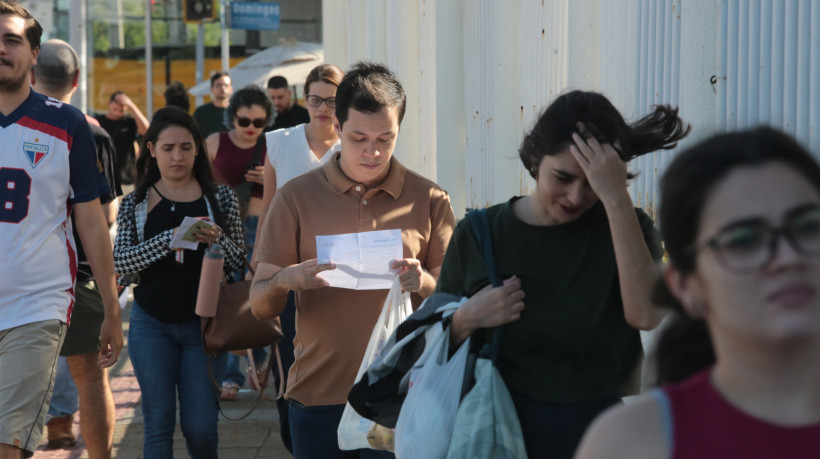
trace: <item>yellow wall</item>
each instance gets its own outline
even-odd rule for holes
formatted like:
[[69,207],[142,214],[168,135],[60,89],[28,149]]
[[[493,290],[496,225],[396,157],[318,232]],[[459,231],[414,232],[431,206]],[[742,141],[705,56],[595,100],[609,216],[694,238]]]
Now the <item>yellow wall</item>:
[[[100,112],[107,112],[108,102],[111,94],[118,90],[124,91],[150,119],[150,114],[146,113],[147,108],[146,83],[146,71],[144,61],[97,57],[93,61],[93,66],[90,70],[88,79],[89,91],[89,104],[91,111]],[[178,80],[183,83],[186,89],[196,84],[196,60],[172,60],[170,68],[170,81]],[[155,110],[165,106],[164,92],[166,87],[166,60],[155,60],[153,64],[153,106]],[[206,58],[204,62],[204,77],[208,79],[213,72],[221,69],[221,59]],[[233,57],[230,61],[231,68],[236,65],[244,59]],[[195,106],[195,100],[193,96],[189,96],[192,113]],[[209,101],[209,97],[205,97],[205,102]]]

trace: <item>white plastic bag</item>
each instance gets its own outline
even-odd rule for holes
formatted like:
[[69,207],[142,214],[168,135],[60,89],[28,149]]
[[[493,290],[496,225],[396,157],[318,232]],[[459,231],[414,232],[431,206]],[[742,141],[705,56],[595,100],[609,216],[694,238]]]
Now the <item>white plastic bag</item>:
[[[412,314],[412,305],[409,293],[402,293],[398,276],[396,276],[384,304],[380,315],[374,328],[356,378],[358,382],[371,363],[379,356],[384,345],[400,323]],[[343,450],[352,450],[372,447],[368,441],[368,434],[375,425],[373,421],[363,418],[347,403],[337,430],[339,448]]]
[[410,387],[398,417],[395,434],[396,458],[444,458],[447,453],[460,400],[469,345],[469,338],[448,361],[450,335],[448,326],[433,346],[433,350],[421,368],[410,376]]

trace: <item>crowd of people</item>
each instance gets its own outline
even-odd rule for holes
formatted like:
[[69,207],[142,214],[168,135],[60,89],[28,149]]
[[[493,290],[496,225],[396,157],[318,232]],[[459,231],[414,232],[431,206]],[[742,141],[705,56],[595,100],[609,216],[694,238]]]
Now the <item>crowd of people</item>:
[[[331,63],[316,66],[303,81],[305,108],[294,102],[290,83],[281,76],[234,91],[229,73],[217,72],[210,78],[212,101],[190,113],[182,84],[169,85],[167,106],[146,117],[123,91],[112,93],[107,112],[92,119],[69,104],[81,75],[77,53],[61,39],[41,42],[42,26],[14,0],[0,0],[0,243],[9,261],[0,265],[0,459],[32,456],[48,424],[48,445],[55,448],[73,444],[72,419],[78,409],[89,458],[111,458],[115,418],[107,370],[119,360],[123,337],[117,285],[133,287],[127,350],[142,394],[145,458],[171,458],[177,418],[191,458],[218,457],[218,410],[246,385],[245,360],[230,353],[210,358],[202,348],[200,320],[195,311],[205,248],[217,242],[225,255],[223,272],[228,279],[251,278],[243,266],[254,267],[249,303],[258,319],[279,317],[285,337],[278,346],[285,396],[277,401],[282,441],[297,458],[395,457],[388,449],[340,450],[336,432],[385,298],[385,291],[335,288],[321,275],[337,266],[318,262],[316,236],[400,229],[402,256],[388,265],[416,310],[429,298],[459,298],[443,321],[452,352],[469,340],[495,343],[497,369],[510,393],[527,457],[632,457],[817,457],[820,449],[820,166],[808,151],[787,135],[768,127],[712,136],[678,153],[661,180],[660,229],[628,196],[629,160],[675,146],[692,131],[673,106],[662,105],[630,124],[604,95],[586,91],[567,91],[548,105],[519,145],[519,159],[536,183],[533,192],[489,207],[486,212],[500,286],[492,287],[480,240],[469,218],[457,222],[445,189],[402,165],[393,155],[408,102],[404,89],[389,67],[363,61],[344,71]],[[651,357],[655,388],[626,404],[622,397],[636,394],[643,355],[639,331],[661,328]],[[197,249],[181,249],[172,242],[187,216],[210,221],[194,233]],[[266,373],[266,349],[254,349],[250,367]]]

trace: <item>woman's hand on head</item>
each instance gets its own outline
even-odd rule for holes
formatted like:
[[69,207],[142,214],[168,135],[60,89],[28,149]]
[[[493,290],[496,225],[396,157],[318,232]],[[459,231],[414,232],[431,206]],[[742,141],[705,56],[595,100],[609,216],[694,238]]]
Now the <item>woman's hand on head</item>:
[[521,280],[514,276],[505,280],[500,287],[487,286],[468,299],[455,313],[452,320],[451,338],[455,344],[461,343],[478,328],[489,328],[499,326],[519,320],[525,307],[524,302],[525,294],[521,287]]
[[578,131],[572,134],[574,144],[570,146],[570,152],[584,171],[590,186],[597,196],[606,204],[607,199],[627,194],[627,169],[626,164],[621,158],[618,152],[610,142],[602,144],[591,134],[584,124],[577,123]]

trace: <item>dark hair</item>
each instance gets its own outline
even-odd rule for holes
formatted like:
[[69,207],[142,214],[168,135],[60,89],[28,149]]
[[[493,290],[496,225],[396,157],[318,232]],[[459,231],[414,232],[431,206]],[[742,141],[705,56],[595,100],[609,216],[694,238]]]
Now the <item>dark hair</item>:
[[313,68],[306,78],[304,86],[304,92],[305,96],[309,95],[309,90],[312,83],[321,81],[338,87],[342,81],[345,74],[338,66],[331,64],[323,64]]
[[251,84],[233,93],[229,101],[229,105],[225,111],[225,126],[231,126],[239,108],[244,107],[250,107],[254,105],[258,105],[264,109],[266,113],[266,122],[270,121],[272,114],[273,106],[271,101],[267,94],[257,85]]
[[573,144],[572,133],[578,132],[577,123],[582,122],[600,142],[617,143],[620,156],[624,162],[656,150],[674,148],[679,140],[688,135],[691,129],[678,115],[678,110],[667,105],[656,105],[653,112],[629,126],[620,113],[604,95],[593,92],[575,90],[560,96],[548,106],[541,115],[532,129],[525,137],[519,149],[519,157],[532,177],[536,179],[539,165],[544,156],[560,153]]
[[287,89],[289,85],[287,80],[284,76],[275,75],[270,78],[267,82],[267,89]]
[[223,77],[227,77],[230,78],[230,76],[228,72],[224,71],[216,71],[210,78],[210,86],[213,87],[217,80]]
[[121,94],[125,94],[124,91],[118,90],[114,92],[110,95],[109,102],[110,103],[114,101],[115,101],[116,97]]
[[9,0],[0,0],[0,15],[10,15],[17,16],[24,19],[26,37],[30,44],[32,50],[40,46],[43,29],[37,20],[31,14],[27,9],[15,1]]
[[71,89],[75,76],[79,69],[79,59],[77,54],[73,48],[67,43],[61,40],[55,39],[51,39],[41,44],[41,48],[36,64],[33,69],[37,83],[49,92],[55,93],[58,92],[64,93]]
[[193,175],[201,187],[204,195],[210,204],[215,220],[219,226],[226,229],[226,221],[217,201],[215,197],[216,191],[216,183],[212,173],[203,135],[198,125],[192,116],[186,111],[174,106],[169,106],[156,111],[143,138],[138,159],[136,164],[137,172],[137,184],[135,190],[138,200],[144,199],[148,189],[156,183],[161,177],[157,161],[149,152],[148,143],[155,144],[161,132],[172,126],[182,127],[192,134],[196,151],[196,155],[193,167]]
[[176,106],[188,112],[190,108],[190,100],[183,84],[179,81],[172,81],[166,88],[164,95],[166,102],[166,106]]
[[[696,270],[695,255],[689,248],[697,239],[703,210],[714,188],[733,170],[742,167],[758,166],[773,162],[779,162],[790,166],[820,192],[820,166],[808,151],[787,135],[768,127],[760,127],[752,130],[716,135],[685,150],[674,158],[660,181],[661,197],[659,209],[661,231],[670,262],[680,273],[687,274]],[[658,339],[655,352],[658,382],[663,383],[679,381],[714,363],[715,356],[705,322],[685,315],[682,306],[671,294],[662,280],[658,280],[652,297],[656,305],[674,311],[674,317]]]
[[347,119],[350,108],[365,113],[372,113],[379,112],[384,106],[394,106],[397,110],[399,125],[402,122],[406,107],[406,95],[401,85],[393,73],[385,66],[380,64],[367,62],[360,62],[355,64],[344,77],[337,90],[336,99],[336,108],[335,113],[341,127]]

